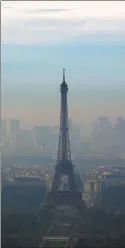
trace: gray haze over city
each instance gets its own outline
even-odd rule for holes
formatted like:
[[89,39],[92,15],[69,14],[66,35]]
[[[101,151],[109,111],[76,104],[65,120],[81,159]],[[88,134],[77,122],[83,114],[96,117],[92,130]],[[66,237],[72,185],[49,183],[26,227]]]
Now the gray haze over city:
[[[66,80],[69,86],[68,99],[68,103],[72,144],[72,149],[77,139],[76,152],[81,152],[89,154],[97,152],[111,155],[124,156],[125,146],[125,66],[125,58],[124,54],[125,50],[125,36],[124,1],[109,3],[87,2],[37,2],[37,4],[25,2],[2,1],[2,10],[2,119],[7,122],[2,121],[2,150],[8,152],[12,149],[8,143],[12,145],[11,138],[18,135],[19,142],[15,140],[17,150],[25,149],[24,144],[30,144],[34,150],[36,142],[34,137],[36,132],[40,139],[39,148],[42,152],[43,147],[46,146],[46,152],[50,151],[55,156],[55,146],[57,150],[59,128],[60,100],[59,88],[62,81],[62,68],[66,67]],[[19,122],[13,121],[10,126],[15,126],[15,130],[11,127],[9,132],[9,123],[11,119],[19,120]],[[70,30],[69,34],[66,30],[67,26]],[[96,11],[100,7],[100,14]],[[30,150],[27,145],[26,149]]]
[[2,33],[1,56],[2,63],[1,70],[1,113],[0,126],[1,176],[1,248],[47,247],[88,248],[101,247],[120,248],[125,247],[125,1],[1,1],[1,29]]

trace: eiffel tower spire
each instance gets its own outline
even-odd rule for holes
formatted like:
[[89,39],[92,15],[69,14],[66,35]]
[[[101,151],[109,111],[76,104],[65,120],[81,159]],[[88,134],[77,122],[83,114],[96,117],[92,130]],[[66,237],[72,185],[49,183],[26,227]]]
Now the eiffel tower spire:
[[63,67],[63,81],[65,84],[65,69]]
[[76,191],[75,178],[73,170],[73,166],[71,157],[70,146],[69,136],[68,117],[68,113],[67,98],[68,86],[65,80],[65,71],[63,68],[63,81],[60,86],[61,97],[61,101],[60,120],[60,129],[59,140],[58,153],[56,169],[54,179],[52,185],[52,192],[56,192],[58,190],[60,183],[62,175],[67,175],[68,177],[68,182],[70,191],[71,190]]
[[63,81],[61,85],[60,84],[61,99],[61,103],[60,120],[60,129],[59,142],[58,153],[57,164],[68,161],[72,162],[71,161],[71,154],[70,149],[69,134],[68,119],[68,115],[67,98],[68,86],[65,80],[65,69],[63,69]]

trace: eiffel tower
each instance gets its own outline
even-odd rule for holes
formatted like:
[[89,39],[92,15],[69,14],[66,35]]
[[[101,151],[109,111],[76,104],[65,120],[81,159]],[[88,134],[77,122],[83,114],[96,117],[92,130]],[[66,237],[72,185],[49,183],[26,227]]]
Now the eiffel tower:
[[75,193],[77,189],[76,187],[75,180],[75,176],[73,170],[73,166],[72,162],[70,149],[69,134],[68,119],[68,115],[67,98],[68,86],[65,80],[65,69],[63,69],[63,81],[61,85],[60,86],[61,98],[61,102],[60,121],[60,131],[59,140],[58,153],[57,164],[55,170],[55,174],[52,185],[52,190],[50,191],[54,194],[57,194],[61,179],[62,175],[67,175],[68,177],[69,190]]
[[[67,94],[68,90],[68,86],[65,80],[65,69],[63,69],[63,81],[60,86],[61,97],[61,101],[60,122],[60,130],[59,139],[58,154],[57,161],[55,169],[55,174],[53,179],[52,186],[50,193],[48,194],[46,199],[44,203],[43,210],[41,207],[40,214],[40,215],[42,219],[42,223],[45,223],[45,219],[51,218],[49,214],[51,211],[53,209],[60,205],[67,205],[75,208],[79,213],[82,219],[85,212],[86,207],[83,200],[82,199],[82,195],[79,191],[76,184],[75,180],[74,167],[72,161],[70,149],[69,135],[68,118]],[[63,191],[59,190],[60,182],[61,182],[61,178],[64,174],[65,175],[67,176],[68,180],[69,189],[65,191]],[[45,228],[45,224],[43,224],[44,226]]]

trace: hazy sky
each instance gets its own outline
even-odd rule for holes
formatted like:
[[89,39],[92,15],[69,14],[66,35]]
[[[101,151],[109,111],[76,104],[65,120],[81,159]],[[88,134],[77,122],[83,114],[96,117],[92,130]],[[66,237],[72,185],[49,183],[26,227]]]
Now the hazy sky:
[[100,115],[108,115],[112,120],[118,115],[125,115],[125,1],[87,1],[28,1],[2,1],[1,5],[2,13],[2,111],[3,118],[20,118],[23,123],[55,123],[59,121],[60,100],[59,85],[62,80],[62,68],[66,67],[66,77],[69,88],[69,109],[70,115],[74,120],[82,122],[88,122]]

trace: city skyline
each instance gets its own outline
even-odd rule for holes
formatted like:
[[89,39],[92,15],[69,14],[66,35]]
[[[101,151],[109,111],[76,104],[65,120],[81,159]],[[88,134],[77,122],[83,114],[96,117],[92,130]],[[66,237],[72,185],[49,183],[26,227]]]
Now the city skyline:
[[125,39],[125,3],[121,1],[111,2],[78,2],[43,2],[20,2],[7,1],[1,3],[2,11],[2,117],[9,119],[11,118],[20,119],[25,123],[35,125],[40,123],[45,124],[59,124],[60,101],[59,96],[59,86],[62,80],[62,68],[66,67],[66,80],[69,86],[69,91],[68,95],[69,103],[69,115],[74,121],[82,123],[86,122],[90,122],[100,115],[108,116],[113,122],[118,115],[124,116],[125,94],[125,75],[124,66],[125,60],[124,55],[125,47],[124,43]]
[[[56,123],[44,123],[40,122],[30,125],[29,125],[25,122],[20,119],[14,118],[10,118],[6,119],[2,117],[1,118],[0,122],[5,122],[6,124],[7,129],[9,124],[10,123],[14,121],[19,122],[19,127],[24,129],[30,129],[36,126],[40,127],[44,126],[45,128],[45,126],[50,127],[59,127],[60,122],[59,121]],[[76,122],[73,118],[69,117],[69,126],[70,124],[70,120],[71,122],[71,123],[75,125],[79,125],[81,128],[83,125],[83,129],[87,127],[86,125],[89,124],[87,125],[91,125],[96,121],[97,121],[101,118],[107,118],[110,122],[112,125],[113,128],[116,123],[116,122],[119,118],[123,118],[121,119],[125,120],[125,114],[124,116],[118,115],[114,120],[113,122],[112,119],[108,118],[110,117],[105,115],[106,116],[100,115],[102,116],[98,116],[90,122]],[[89,126],[88,127],[89,129]]]

